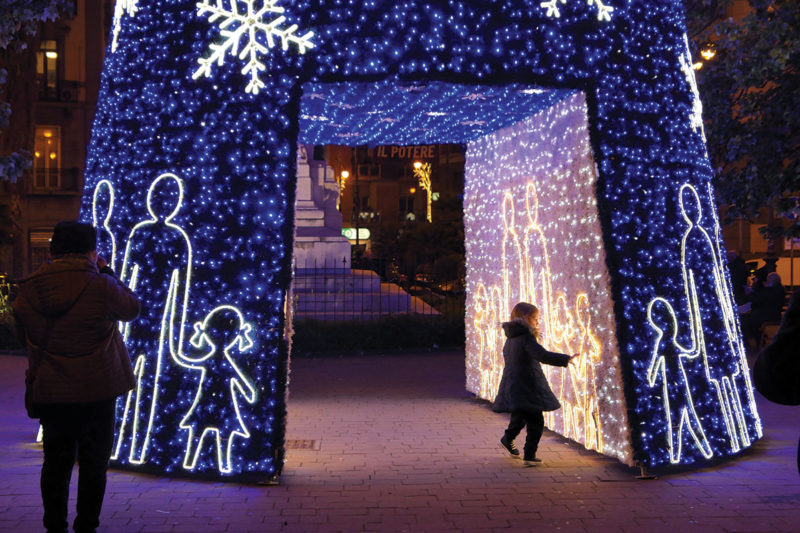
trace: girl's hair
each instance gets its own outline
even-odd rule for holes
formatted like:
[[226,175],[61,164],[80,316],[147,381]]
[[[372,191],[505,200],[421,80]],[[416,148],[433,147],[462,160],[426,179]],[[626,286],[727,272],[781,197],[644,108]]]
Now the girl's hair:
[[511,320],[518,318],[522,319],[527,323],[530,330],[534,337],[539,338],[539,330],[538,323],[534,323],[530,319],[539,312],[538,308],[534,305],[526,302],[518,302],[513,308],[511,312]]

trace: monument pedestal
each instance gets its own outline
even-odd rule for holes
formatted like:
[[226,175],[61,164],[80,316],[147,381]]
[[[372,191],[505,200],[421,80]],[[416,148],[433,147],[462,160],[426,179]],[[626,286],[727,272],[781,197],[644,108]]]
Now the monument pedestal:
[[295,209],[295,239],[294,252],[295,270],[319,268],[340,268],[349,271],[351,254],[349,240],[342,235],[342,222],[341,213],[337,210],[336,205],[339,193],[338,186],[333,176],[333,169],[324,161],[308,161],[307,151],[304,147],[298,151],[297,172],[297,191]]

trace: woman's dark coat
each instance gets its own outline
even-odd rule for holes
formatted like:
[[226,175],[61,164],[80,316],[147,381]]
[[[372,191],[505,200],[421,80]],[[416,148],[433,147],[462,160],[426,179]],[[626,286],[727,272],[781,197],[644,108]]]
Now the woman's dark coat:
[[[35,376],[32,388],[32,401],[37,404],[95,402],[121,395],[136,386],[129,355],[118,327],[118,321],[131,321],[139,315],[140,305],[137,296],[112,275],[98,272],[96,264],[86,256],[68,256],[45,264],[32,275],[19,283],[19,295],[13,304],[18,338],[27,345],[29,369]],[[39,349],[46,344],[46,351]]]
[[758,355],[753,368],[753,379],[756,389],[770,401],[786,405],[800,405],[800,353],[798,349],[800,345],[800,288],[794,292],[782,322],[770,345],[766,346]]
[[507,338],[503,350],[505,366],[493,408],[494,412],[533,411],[552,411],[560,408],[560,403],[552,392],[541,367],[540,363],[566,367],[571,356],[548,351],[539,344],[524,319],[515,319],[502,325]]
[[[753,367],[753,382],[755,387],[764,397],[773,402],[786,405],[800,405],[800,354],[797,349],[800,344],[800,289],[794,291],[780,327],[770,345],[766,346],[758,355]],[[800,473],[800,443],[798,443],[797,465]]]

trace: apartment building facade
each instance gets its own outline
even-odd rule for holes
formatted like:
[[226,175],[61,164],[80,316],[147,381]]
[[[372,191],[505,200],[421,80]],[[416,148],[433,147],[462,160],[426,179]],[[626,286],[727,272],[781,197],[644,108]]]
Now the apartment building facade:
[[30,92],[23,112],[33,124],[21,125],[17,122],[16,127],[33,127],[33,144],[25,148],[32,154],[33,166],[15,184],[6,184],[4,194],[8,194],[13,220],[13,243],[3,246],[0,252],[0,271],[14,278],[24,277],[34,271],[48,257],[50,236],[54,225],[61,220],[74,219],[78,216],[83,188],[83,172],[100,82],[106,38],[110,25],[113,6],[111,0],[75,0],[74,16],[43,24],[32,44],[35,48],[35,58],[30,53],[30,62],[22,69],[23,75],[30,76],[37,90]]

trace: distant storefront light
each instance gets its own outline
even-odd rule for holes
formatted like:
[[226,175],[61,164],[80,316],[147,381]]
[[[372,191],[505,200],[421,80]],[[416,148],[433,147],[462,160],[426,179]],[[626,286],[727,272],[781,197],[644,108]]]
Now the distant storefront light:
[[370,239],[370,232],[368,228],[358,228],[358,233],[356,233],[356,228],[342,228],[342,235],[351,240],[356,240],[358,235],[358,240],[365,241]]

